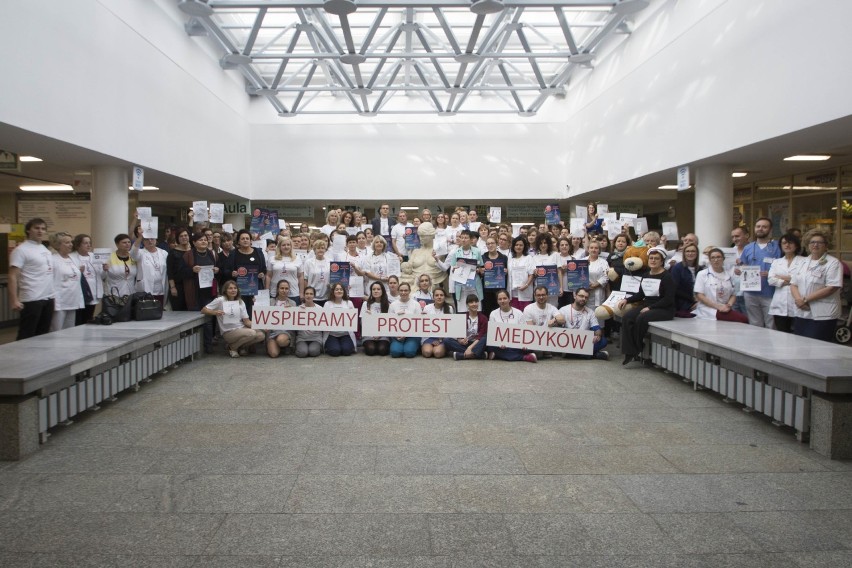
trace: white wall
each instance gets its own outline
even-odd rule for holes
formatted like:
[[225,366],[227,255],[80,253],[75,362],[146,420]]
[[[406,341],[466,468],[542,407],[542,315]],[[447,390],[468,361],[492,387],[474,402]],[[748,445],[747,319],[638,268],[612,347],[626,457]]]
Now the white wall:
[[542,198],[560,198],[564,196],[564,132],[559,125],[538,123],[492,124],[379,124],[266,126],[256,125],[252,128],[252,199],[388,199],[412,197],[433,200],[453,200],[460,197],[487,196],[495,199]]
[[852,75],[849,71],[852,37],[847,28],[852,15],[852,2],[841,0],[806,2],[798,0],[696,0],[684,1],[670,0],[653,3],[649,10],[657,10],[622,46],[598,61],[595,69],[571,84],[563,108],[567,138],[566,183],[570,184],[572,196],[674,167],[852,114]]
[[0,78],[0,121],[15,126],[231,192],[244,192],[248,182],[248,124],[244,118],[248,101],[238,79],[220,69],[216,61],[199,49],[195,39],[188,37],[177,20],[173,1],[105,0],[76,0],[72,2],[49,0],[3,0],[0,23]]

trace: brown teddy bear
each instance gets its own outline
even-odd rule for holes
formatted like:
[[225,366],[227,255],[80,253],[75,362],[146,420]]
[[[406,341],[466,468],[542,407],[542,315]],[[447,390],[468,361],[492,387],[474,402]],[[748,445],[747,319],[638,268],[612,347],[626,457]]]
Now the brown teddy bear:
[[[608,275],[610,281],[615,281],[627,274],[634,274],[639,272],[648,266],[648,251],[651,249],[641,241],[637,241],[634,245],[628,247],[623,256],[624,269],[621,273],[614,268],[609,268]],[[612,306],[602,305],[595,308],[595,315],[599,321],[604,321],[615,316],[621,317],[624,311]]]

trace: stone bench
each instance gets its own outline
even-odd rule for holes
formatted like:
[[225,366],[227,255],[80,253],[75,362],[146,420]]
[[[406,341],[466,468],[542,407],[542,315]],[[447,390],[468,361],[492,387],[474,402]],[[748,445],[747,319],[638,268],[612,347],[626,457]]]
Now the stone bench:
[[0,460],[16,460],[37,450],[40,442],[46,441],[49,429],[106,400],[113,400],[116,394],[130,388],[138,390],[139,383],[181,361],[193,358],[202,351],[202,330],[204,316],[196,312],[166,312],[160,321],[135,321],[104,326],[89,324],[0,346]]
[[852,459],[852,351],[849,347],[737,323],[690,319],[676,319],[672,321],[650,323],[649,344],[651,362],[692,382],[695,389],[704,388],[720,394],[728,401],[735,401],[743,405],[747,411],[761,412],[777,423],[793,427],[800,442],[809,440],[811,449],[834,459]]

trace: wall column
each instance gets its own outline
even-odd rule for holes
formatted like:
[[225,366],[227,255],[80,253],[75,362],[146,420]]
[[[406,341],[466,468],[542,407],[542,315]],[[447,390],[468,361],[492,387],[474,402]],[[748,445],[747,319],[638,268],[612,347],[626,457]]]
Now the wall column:
[[129,228],[129,201],[128,197],[129,175],[129,167],[121,166],[98,166],[93,168],[92,201],[91,207],[92,215],[92,234],[93,246],[99,248],[114,248],[114,239],[116,235],[127,232]]
[[699,239],[699,250],[709,245],[720,247],[727,247],[730,243],[730,232],[732,228],[733,194],[733,183],[731,175],[731,167],[723,165],[710,165],[697,167],[695,181],[695,232]]

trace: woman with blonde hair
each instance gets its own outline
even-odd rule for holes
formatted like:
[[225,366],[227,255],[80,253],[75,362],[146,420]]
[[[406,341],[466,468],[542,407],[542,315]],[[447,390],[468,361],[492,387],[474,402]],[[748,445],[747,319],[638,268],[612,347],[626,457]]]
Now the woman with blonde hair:
[[285,280],[289,283],[290,299],[296,305],[300,304],[298,295],[299,285],[298,273],[302,264],[301,259],[295,255],[292,239],[286,237],[280,237],[274,255],[271,256],[268,263],[266,279],[266,289],[270,290],[271,297],[277,297],[277,287],[271,287],[272,284]]
[[70,234],[61,231],[51,237],[51,245],[56,251],[53,256],[53,276],[55,297],[54,302],[54,309],[50,331],[57,331],[75,326],[77,310],[85,306],[81,284],[83,274],[71,254],[73,250],[73,241]]

